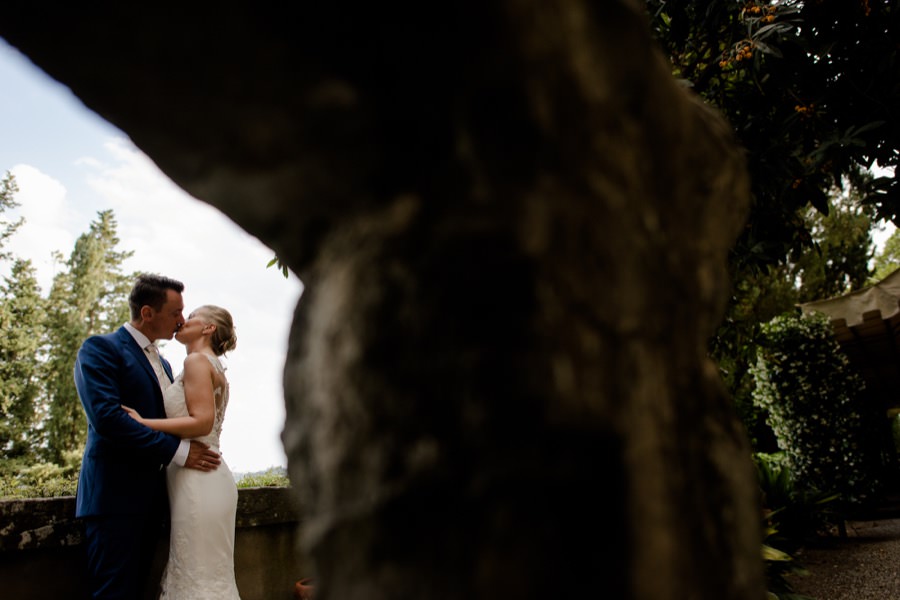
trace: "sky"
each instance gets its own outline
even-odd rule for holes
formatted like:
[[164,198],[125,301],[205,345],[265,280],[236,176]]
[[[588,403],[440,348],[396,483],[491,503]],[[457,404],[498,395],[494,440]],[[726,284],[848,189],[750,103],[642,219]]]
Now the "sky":
[[[287,464],[280,439],[284,417],[282,375],[292,314],[303,287],[293,272],[286,280],[278,269],[265,267],[275,253],[215,209],[195,199],[172,183],[122,132],[85,107],[67,88],[52,79],[0,38],[0,175],[11,170],[20,189],[15,199],[22,205],[4,217],[25,216],[25,223],[4,248],[20,257],[32,260],[45,296],[60,266],[53,261],[54,250],[68,257],[78,236],[86,232],[99,211],[112,209],[117,219],[121,251],[135,252],[122,266],[125,273],[140,271],[158,273],[183,281],[186,314],[195,306],[210,304],[222,305],[233,314],[238,341],[236,349],[225,357],[230,388],[230,399],[221,440],[221,451],[231,470],[240,474]],[[185,354],[183,347],[173,339],[161,351],[179,373]],[[0,276],[8,275],[8,266],[0,264]]]

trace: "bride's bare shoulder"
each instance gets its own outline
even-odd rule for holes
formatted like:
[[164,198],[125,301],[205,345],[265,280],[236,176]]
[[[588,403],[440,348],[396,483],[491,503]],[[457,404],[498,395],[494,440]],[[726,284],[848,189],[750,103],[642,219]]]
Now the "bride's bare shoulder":
[[187,355],[184,360],[184,367],[185,371],[205,372],[213,369],[211,362],[203,352],[194,352]]

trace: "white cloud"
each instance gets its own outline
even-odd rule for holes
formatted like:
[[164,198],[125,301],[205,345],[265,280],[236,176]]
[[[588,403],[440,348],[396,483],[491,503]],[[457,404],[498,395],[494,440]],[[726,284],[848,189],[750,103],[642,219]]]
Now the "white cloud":
[[[25,223],[9,241],[5,249],[24,259],[30,259],[38,271],[38,280],[43,290],[49,290],[52,279],[58,267],[52,257],[53,251],[58,250],[65,255],[71,250],[76,237],[71,230],[74,215],[67,204],[67,191],[65,186],[51,176],[30,165],[20,164],[10,168],[20,191],[14,196],[20,206],[8,213],[10,220],[20,217],[25,217]],[[4,265],[3,276],[8,274],[8,266]]]

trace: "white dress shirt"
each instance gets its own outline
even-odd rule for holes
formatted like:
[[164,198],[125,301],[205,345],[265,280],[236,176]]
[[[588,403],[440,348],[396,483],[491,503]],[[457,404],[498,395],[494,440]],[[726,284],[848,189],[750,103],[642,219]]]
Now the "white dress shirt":
[[[129,323],[125,323],[124,327],[132,336],[141,348],[143,348],[147,357],[148,361],[156,374],[162,391],[165,392],[166,387],[171,383],[163,368],[160,355],[157,347],[149,338]],[[190,449],[190,441],[182,439],[171,462],[179,466],[184,466]]]

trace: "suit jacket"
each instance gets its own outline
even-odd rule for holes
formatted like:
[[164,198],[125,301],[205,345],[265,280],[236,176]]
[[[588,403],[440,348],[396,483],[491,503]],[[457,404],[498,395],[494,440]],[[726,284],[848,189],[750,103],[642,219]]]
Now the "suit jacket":
[[[114,333],[87,338],[78,352],[74,372],[76,387],[88,421],[88,432],[77,489],[76,517],[139,514],[166,509],[165,467],[172,459],[180,442],[178,437],[149,429],[127,415],[120,405],[130,406],[146,418],[165,418],[162,392],[156,375],[144,351],[124,326]],[[164,359],[163,366],[171,380],[171,368]]]

